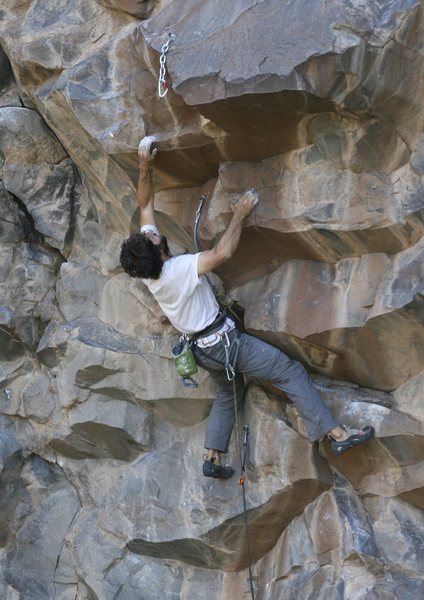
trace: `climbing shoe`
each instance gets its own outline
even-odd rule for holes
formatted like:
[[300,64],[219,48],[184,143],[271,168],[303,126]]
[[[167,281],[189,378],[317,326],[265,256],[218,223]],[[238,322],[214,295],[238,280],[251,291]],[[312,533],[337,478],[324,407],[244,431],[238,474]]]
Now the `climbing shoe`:
[[231,467],[227,467],[220,464],[215,464],[213,460],[205,460],[203,467],[203,475],[206,477],[211,477],[221,479],[228,479],[233,475],[234,471]]
[[329,435],[330,444],[333,451],[338,455],[342,454],[351,448],[358,445],[365,443],[374,437],[375,431],[373,427],[369,426],[365,427],[361,430],[356,429],[346,426],[343,427],[348,434],[347,440],[339,441],[334,438],[335,437]]

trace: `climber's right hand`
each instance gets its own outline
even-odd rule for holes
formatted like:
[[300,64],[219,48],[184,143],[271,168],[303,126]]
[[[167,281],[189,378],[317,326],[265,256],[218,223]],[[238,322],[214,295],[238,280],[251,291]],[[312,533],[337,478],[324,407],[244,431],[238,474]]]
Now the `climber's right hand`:
[[140,167],[149,168],[152,164],[155,157],[157,153],[157,148],[152,149],[152,145],[156,140],[156,136],[151,135],[149,136],[145,136],[140,142],[138,148],[138,155]]
[[231,208],[232,208],[234,214],[240,217],[245,218],[251,213],[254,207],[259,201],[258,195],[255,190],[248,189],[239,196],[236,200],[232,202]]

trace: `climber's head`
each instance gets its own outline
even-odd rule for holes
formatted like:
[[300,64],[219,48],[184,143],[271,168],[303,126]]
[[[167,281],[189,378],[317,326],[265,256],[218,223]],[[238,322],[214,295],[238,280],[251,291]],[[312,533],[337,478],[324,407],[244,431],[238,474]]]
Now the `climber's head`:
[[138,232],[131,234],[129,238],[124,241],[121,248],[120,262],[125,272],[132,277],[136,277],[158,279],[161,273],[164,261],[169,257],[169,247],[165,236],[160,236],[153,232],[149,231],[143,233]]

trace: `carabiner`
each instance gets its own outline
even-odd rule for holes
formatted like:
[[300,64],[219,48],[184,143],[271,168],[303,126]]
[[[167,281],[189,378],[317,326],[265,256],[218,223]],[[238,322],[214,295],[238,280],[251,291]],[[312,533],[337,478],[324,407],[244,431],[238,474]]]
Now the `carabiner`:
[[167,95],[168,90],[168,86],[165,80],[161,81],[160,79],[158,82],[158,94],[160,98],[162,98]]
[[225,354],[226,358],[225,363],[225,368],[226,374],[228,381],[233,381],[233,380],[235,376],[235,371],[233,367],[230,363],[229,353],[230,343],[227,333],[228,332],[225,332],[221,339],[224,346]]

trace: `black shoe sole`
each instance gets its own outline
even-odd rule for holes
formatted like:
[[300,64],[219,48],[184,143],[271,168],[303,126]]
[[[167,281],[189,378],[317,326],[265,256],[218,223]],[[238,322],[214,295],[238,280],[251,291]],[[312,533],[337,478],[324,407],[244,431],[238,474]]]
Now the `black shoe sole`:
[[214,464],[209,461],[205,461],[203,468],[203,475],[206,477],[210,477],[220,479],[228,479],[234,474],[234,470],[230,467],[226,467],[219,465]]
[[365,443],[372,439],[375,435],[375,431],[373,427],[367,426],[361,431],[367,432],[363,435],[355,434],[349,437],[345,441],[339,442],[333,439],[330,442],[331,448],[335,454],[340,455],[342,454],[351,448]]

